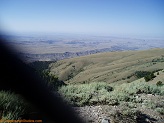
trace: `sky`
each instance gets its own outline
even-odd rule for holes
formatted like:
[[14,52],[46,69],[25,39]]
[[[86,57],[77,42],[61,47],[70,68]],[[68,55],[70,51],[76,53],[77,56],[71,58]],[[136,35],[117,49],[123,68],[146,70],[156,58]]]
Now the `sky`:
[[2,31],[13,32],[31,32],[54,33],[75,33],[103,35],[131,35],[160,36],[164,36],[164,0],[0,0],[0,26]]

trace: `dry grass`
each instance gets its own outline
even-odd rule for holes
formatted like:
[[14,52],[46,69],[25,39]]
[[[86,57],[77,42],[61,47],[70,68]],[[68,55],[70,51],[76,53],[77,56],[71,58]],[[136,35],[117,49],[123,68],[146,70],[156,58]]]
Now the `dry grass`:
[[98,82],[98,81],[110,83],[116,82],[119,83],[131,82],[137,79],[133,74],[137,71],[151,71],[159,69],[164,69],[164,62],[159,61],[153,62],[152,61],[153,59],[162,58],[164,57],[163,55],[164,53],[164,49],[150,49],[152,50],[136,51],[130,51],[116,52],[102,53],[86,56],[68,59],[62,60],[57,62],[50,65],[50,69],[51,73],[57,75],[61,81],[62,80],[63,80],[68,83],[81,83]]

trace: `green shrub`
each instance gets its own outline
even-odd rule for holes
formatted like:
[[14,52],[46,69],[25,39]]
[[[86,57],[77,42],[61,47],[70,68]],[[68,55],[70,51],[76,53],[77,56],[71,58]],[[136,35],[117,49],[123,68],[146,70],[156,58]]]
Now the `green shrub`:
[[160,108],[158,107],[159,108],[154,109],[162,115],[164,115],[164,108]]
[[151,80],[156,77],[154,74],[155,73],[150,73],[150,74],[144,77],[145,81],[147,82]]
[[138,78],[141,78],[147,76],[151,74],[151,72],[147,71],[136,71],[134,75]]
[[128,93],[130,95],[145,93],[146,94],[152,94],[163,95],[164,93],[163,88],[164,88],[162,85],[161,87],[154,84],[151,84],[143,82],[133,82],[129,83],[125,83],[117,87],[116,87],[115,91],[118,90],[118,92],[123,93]]
[[158,86],[162,86],[163,85],[162,81],[159,81],[155,84]]
[[153,73],[157,71],[150,72],[148,71],[136,71],[134,75],[138,78],[140,78],[144,77],[145,81],[147,82],[151,80],[157,76],[153,75],[155,74]]
[[158,85],[142,82],[134,82],[136,81],[130,83],[126,83],[112,87],[111,88],[110,84],[97,82],[97,83],[84,84],[72,85],[63,86],[59,89],[59,93],[60,93],[64,96],[66,100],[68,100],[71,104],[79,106],[88,105],[106,104],[111,105],[117,105],[123,102],[129,102],[138,103],[142,103],[143,100],[139,98],[137,98],[133,95],[145,93],[146,94],[151,94],[164,95],[164,86],[156,86]]
[[157,107],[157,105],[152,101],[146,101],[145,106],[148,108],[152,109],[156,109]]
[[105,103],[107,103],[108,94],[113,90],[113,88],[109,86],[109,84],[101,82],[97,83],[83,84],[75,85],[71,85],[63,86],[59,89],[59,93],[60,93],[64,96],[66,100],[68,100],[71,104],[80,106],[87,105],[92,105],[102,103],[100,104]]
[[164,62],[164,57],[160,57],[162,58],[157,58],[152,60],[152,62]]
[[130,100],[130,98],[129,94],[125,93],[119,93],[112,95],[116,97],[114,98],[116,98],[120,101],[125,101],[126,102]]

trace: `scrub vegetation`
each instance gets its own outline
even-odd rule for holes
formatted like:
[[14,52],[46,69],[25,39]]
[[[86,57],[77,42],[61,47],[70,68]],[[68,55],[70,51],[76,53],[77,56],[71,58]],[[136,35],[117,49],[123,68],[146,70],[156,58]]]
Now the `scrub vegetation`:
[[[68,103],[75,107],[96,106],[100,106],[104,107],[103,110],[112,119],[113,123],[119,123],[126,120],[126,123],[134,123],[147,122],[145,116],[149,120],[154,122],[159,120],[164,114],[164,74],[163,49],[153,49],[155,50],[141,51],[134,51],[118,52],[98,54],[82,57],[63,60],[55,62],[39,62],[30,63],[29,66],[43,79],[44,79],[47,85],[52,92],[57,91],[64,99]],[[18,94],[10,91],[6,91],[0,90],[0,119],[21,119],[21,115],[27,114],[35,110],[31,104]]]

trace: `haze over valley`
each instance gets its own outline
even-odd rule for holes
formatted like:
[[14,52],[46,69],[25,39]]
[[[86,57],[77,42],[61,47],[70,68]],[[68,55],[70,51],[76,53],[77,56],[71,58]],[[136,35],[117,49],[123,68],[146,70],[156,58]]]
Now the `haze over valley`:
[[164,48],[164,39],[160,38],[136,38],[109,36],[101,36],[83,35],[77,34],[73,35],[69,34],[56,34],[52,35],[39,35],[33,36],[35,35],[27,36],[3,36],[9,41],[7,42],[10,47],[15,47],[18,49],[19,55],[25,59],[23,60],[30,61],[51,61],[60,60],[62,59],[74,57],[81,56],[98,53],[103,52],[120,51],[139,50],[143,50],[155,48]]

